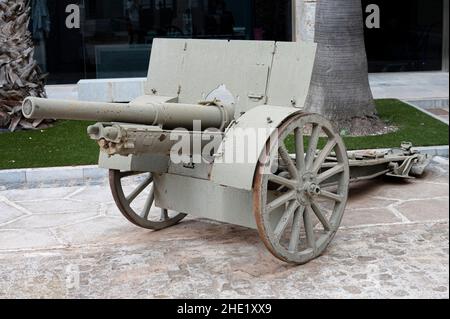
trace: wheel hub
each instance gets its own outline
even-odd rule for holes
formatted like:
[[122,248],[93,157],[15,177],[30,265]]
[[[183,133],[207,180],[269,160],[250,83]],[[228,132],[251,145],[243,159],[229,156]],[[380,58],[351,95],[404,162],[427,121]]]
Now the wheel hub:
[[304,205],[309,203],[313,197],[319,196],[321,193],[321,188],[319,184],[317,182],[317,178],[316,174],[310,173],[305,173],[302,177],[302,183],[298,186],[297,191],[297,200],[300,204]]
[[310,183],[305,186],[305,190],[304,190],[310,197],[317,196],[321,194],[321,187],[314,183]]

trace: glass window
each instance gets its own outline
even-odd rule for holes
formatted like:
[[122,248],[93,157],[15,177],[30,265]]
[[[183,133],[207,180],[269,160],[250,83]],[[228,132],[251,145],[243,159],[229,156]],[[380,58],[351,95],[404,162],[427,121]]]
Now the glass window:
[[364,7],[372,3],[379,5],[381,12],[381,29],[365,29],[366,44],[369,63],[369,72],[375,72],[425,71],[441,70],[442,66],[443,30],[443,0],[415,0],[403,1],[381,0],[363,0]]
[[[66,6],[74,2],[73,0],[32,0],[42,7],[46,6],[49,13],[48,18],[49,30],[44,32],[34,29],[37,57],[39,63],[49,74],[49,83],[74,83],[83,78],[146,77],[151,48],[154,38],[162,37],[179,38],[267,40],[288,41],[292,40],[291,7],[291,0],[87,0],[79,1],[81,16],[81,29],[67,29],[65,25],[66,13]],[[43,18],[37,5],[32,14],[35,21]]]

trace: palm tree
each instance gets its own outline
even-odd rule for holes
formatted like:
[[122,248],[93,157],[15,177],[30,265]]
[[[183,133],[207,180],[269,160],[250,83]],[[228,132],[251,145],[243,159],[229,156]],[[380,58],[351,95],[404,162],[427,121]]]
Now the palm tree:
[[26,96],[45,97],[45,77],[34,59],[34,47],[31,34],[28,28],[30,17],[30,0],[0,0],[0,128],[9,128],[12,132],[18,126],[29,128],[37,127],[43,121],[37,121],[29,122],[22,118],[21,109],[21,103]]
[[367,125],[367,121],[352,121],[358,118],[377,122],[376,111],[373,98],[368,79],[368,63],[365,49],[363,15],[361,0],[318,0],[316,12],[315,42],[317,42],[318,47],[307,105],[307,111],[319,113],[333,121],[338,129],[348,129],[352,132],[354,124]]

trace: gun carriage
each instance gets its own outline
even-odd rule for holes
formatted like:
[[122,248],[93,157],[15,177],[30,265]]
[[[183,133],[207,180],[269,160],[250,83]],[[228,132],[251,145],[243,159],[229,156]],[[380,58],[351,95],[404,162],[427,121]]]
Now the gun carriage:
[[[290,263],[303,264],[322,254],[334,237],[341,223],[347,202],[350,182],[386,175],[401,178],[422,174],[429,161],[427,156],[413,152],[410,144],[404,143],[401,148],[384,152],[348,152],[341,137],[327,120],[316,114],[310,114],[303,111],[311,77],[316,48],[314,44],[301,43],[168,39],[156,39],[153,46],[145,94],[130,103],[105,103],[28,98],[23,103],[23,113],[28,118],[49,118],[75,120],[90,120],[100,122],[88,128],[88,135],[100,145],[99,167],[108,169],[112,194],[119,209],[128,220],[139,227],[155,230],[159,230],[178,224],[187,214],[257,229],[264,244],[275,257]],[[181,139],[187,141],[189,151],[182,153],[177,146]],[[139,182],[137,186],[130,181]]]

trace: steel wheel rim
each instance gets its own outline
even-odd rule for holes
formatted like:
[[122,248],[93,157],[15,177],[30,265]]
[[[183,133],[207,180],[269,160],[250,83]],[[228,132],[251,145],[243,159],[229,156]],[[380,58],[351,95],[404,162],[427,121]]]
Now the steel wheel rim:
[[[347,202],[350,173],[346,149],[342,138],[335,133],[330,123],[318,115],[302,114],[293,117],[284,123],[279,129],[279,148],[273,147],[268,143],[267,151],[263,155],[255,176],[254,189],[254,211],[260,236],[266,246],[274,256],[284,261],[303,265],[322,254],[333,239],[341,223]],[[281,162],[287,166],[287,172],[280,174],[267,173],[267,163],[274,161],[275,156],[279,157]],[[296,160],[291,160],[283,142],[292,132],[295,136]],[[334,150],[337,162],[336,166],[323,172],[319,167]],[[331,202],[335,201],[331,214],[327,215],[318,203],[318,198],[322,199],[325,195]],[[302,128],[310,124],[313,126],[308,149],[304,149],[303,142],[304,136]],[[278,185],[284,192],[274,199],[268,200],[269,194],[269,181],[272,185]],[[316,154],[318,140],[321,132],[325,133],[327,140],[322,152]],[[332,178],[336,178],[337,190],[333,193],[323,188]],[[284,245],[280,242],[285,233],[288,226],[292,227],[288,244]],[[299,248],[302,225],[306,243],[306,249]],[[318,236],[313,222],[315,218],[323,229],[323,234]]]
[[[161,209],[161,215],[159,220],[149,220],[151,207],[154,203],[154,191],[152,173],[132,172],[122,172],[118,170],[109,170],[109,179],[111,191],[116,204],[121,213],[133,224],[140,227],[153,230],[160,230],[172,226],[176,224],[186,217],[187,214],[179,213],[172,217],[169,216],[169,212],[165,209]],[[127,196],[124,191],[122,181],[124,178],[139,175],[146,175],[142,182]],[[150,190],[148,194],[142,211],[138,212],[131,207],[132,202],[147,189]]]

